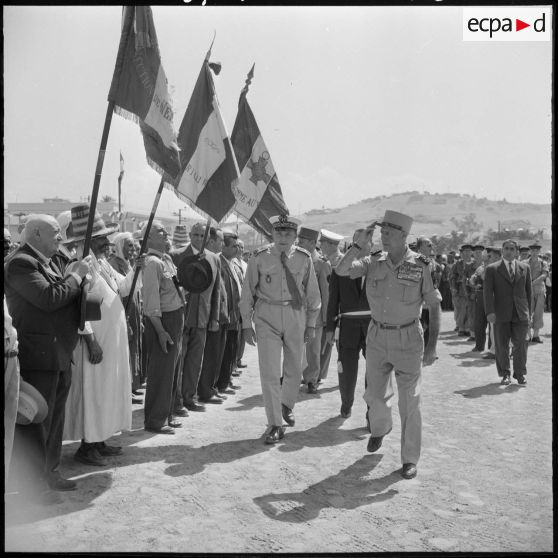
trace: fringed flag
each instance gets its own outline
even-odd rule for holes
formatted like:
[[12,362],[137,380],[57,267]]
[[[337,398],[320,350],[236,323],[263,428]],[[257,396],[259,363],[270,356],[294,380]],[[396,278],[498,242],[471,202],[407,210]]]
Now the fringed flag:
[[178,196],[198,212],[219,222],[223,220],[231,213],[235,200],[232,189],[238,178],[238,170],[228,135],[222,118],[211,71],[219,74],[221,67],[219,63],[209,63],[211,51],[210,47],[203,64],[179,130],[178,141],[180,150],[181,170],[180,177],[166,184],[167,188],[171,185]]
[[179,173],[178,145],[176,139],[176,132],[173,125],[173,109],[166,76],[162,66],[151,8],[147,6],[125,6],[123,10],[121,38],[108,100],[115,103],[114,111],[123,117],[133,120],[139,124],[142,132],[148,163],[160,174],[166,173],[175,178]]
[[254,72],[254,65],[248,75],[240,95],[238,111],[231,136],[232,143],[240,174],[240,178],[234,190],[236,201],[234,211],[255,229],[270,239],[272,235],[272,227],[268,217],[289,213],[283,197],[280,185],[268,150],[262,137],[252,111],[247,100],[247,94]]

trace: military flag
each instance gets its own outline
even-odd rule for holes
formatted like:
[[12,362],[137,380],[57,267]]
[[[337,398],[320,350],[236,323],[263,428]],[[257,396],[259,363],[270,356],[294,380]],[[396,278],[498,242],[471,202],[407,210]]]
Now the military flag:
[[178,142],[180,150],[181,174],[176,180],[168,181],[178,196],[200,213],[219,222],[225,219],[231,212],[235,202],[232,188],[238,179],[238,172],[230,140],[225,127],[215,89],[212,72],[220,73],[220,64],[209,62],[211,47],[205,58],[178,133]]
[[114,111],[121,116],[136,121],[141,127],[148,163],[161,174],[166,173],[174,178],[179,172],[178,146],[176,140],[176,132],[173,125],[174,114],[166,76],[161,61],[157,38],[151,8],[147,6],[123,6],[121,38],[114,72],[108,98],[109,102],[114,102]]
[[236,201],[234,211],[257,231],[262,233],[269,239],[272,235],[272,227],[268,217],[276,215],[289,213],[283,197],[280,185],[269,152],[263,139],[253,113],[247,99],[247,92],[252,79],[254,70],[254,65],[249,73],[244,87],[240,95],[238,111],[231,136],[232,143],[240,174],[238,182],[233,190]]

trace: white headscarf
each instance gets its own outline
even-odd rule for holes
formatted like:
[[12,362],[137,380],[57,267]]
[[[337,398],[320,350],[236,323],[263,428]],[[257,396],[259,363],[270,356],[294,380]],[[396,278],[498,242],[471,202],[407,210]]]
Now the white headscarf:
[[116,256],[126,261],[128,261],[123,252],[123,248],[126,240],[134,241],[133,236],[131,232],[124,232],[116,234],[113,238],[113,240],[115,247],[115,252]]

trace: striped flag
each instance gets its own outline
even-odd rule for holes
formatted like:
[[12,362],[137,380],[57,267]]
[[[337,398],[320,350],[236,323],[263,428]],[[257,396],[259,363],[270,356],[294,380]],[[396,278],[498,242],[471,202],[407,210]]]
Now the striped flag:
[[122,155],[122,153],[120,150],[120,173],[118,178],[119,180],[119,182],[121,182],[124,174],[124,159]]
[[240,178],[234,190],[236,201],[234,211],[255,229],[263,234],[269,239],[272,235],[272,227],[268,217],[276,215],[289,213],[283,197],[280,185],[268,150],[259,130],[257,123],[247,100],[247,92],[252,79],[254,70],[254,65],[247,76],[246,83],[240,95],[238,111],[231,136],[233,147],[240,173]]
[[211,47],[205,58],[178,134],[178,142],[180,149],[181,175],[171,183],[177,196],[193,207],[196,211],[219,222],[225,219],[232,211],[235,201],[232,189],[238,178],[238,171],[231,144],[223,121],[211,71],[220,73],[220,64],[209,62]]
[[175,178],[179,172],[178,147],[173,122],[173,109],[166,76],[161,63],[159,48],[150,6],[123,6],[121,39],[108,99],[115,104],[114,111],[124,117],[136,121],[141,127],[148,163],[161,174],[166,173]]

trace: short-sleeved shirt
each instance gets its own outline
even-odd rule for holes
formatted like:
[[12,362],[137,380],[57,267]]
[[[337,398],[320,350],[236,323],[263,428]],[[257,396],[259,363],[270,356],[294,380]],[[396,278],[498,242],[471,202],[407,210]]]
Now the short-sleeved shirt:
[[163,312],[170,312],[178,309],[184,305],[172,277],[176,275],[176,269],[170,257],[166,257],[166,255],[153,249],[149,249],[145,259],[145,265],[143,271],[143,284],[142,288],[143,306],[143,312],[145,316],[161,317]]
[[427,305],[432,305],[441,301],[441,296],[438,290],[433,286],[429,265],[423,262],[415,252],[407,249],[399,263],[394,266],[386,252],[376,255],[372,255],[353,262],[348,275],[353,279],[366,276],[366,291],[372,318],[376,321],[384,324],[397,325],[403,325],[419,318],[423,302]]

